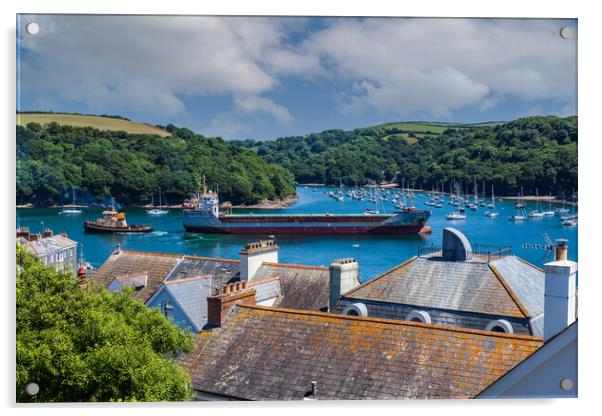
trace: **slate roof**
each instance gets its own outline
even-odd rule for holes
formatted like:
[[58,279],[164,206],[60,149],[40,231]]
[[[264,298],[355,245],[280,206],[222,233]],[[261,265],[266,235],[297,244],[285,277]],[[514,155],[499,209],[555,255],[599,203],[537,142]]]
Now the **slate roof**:
[[543,313],[544,289],[544,273],[540,270],[512,255],[489,263],[477,261],[452,262],[443,260],[439,257],[419,257],[411,259],[378,277],[344,294],[345,298],[361,299],[460,311],[520,318],[531,318]]
[[240,262],[237,260],[232,260],[216,258],[189,256],[183,256],[182,258],[175,267],[169,274],[166,279],[167,281],[194,276],[203,275],[210,275],[214,276],[223,275],[229,280],[238,274],[240,269]]
[[169,292],[171,296],[177,303],[195,326],[197,331],[200,331],[207,322],[207,298],[210,294],[211,286],[210,278],[205,276],[182,279],[172,281],[165,282],[165,290]]
[[276,298],[278,299],[282,296],[282,291],[280,279],[277,277],[271,277],[261,281],[255,280],[250,283],[248,287],[256,290],[255,298],[257,303]]
[[262,280],[267,278],[276,276],[280,278],[280,282],[282,293],[282,297],[278,303],[274,305],[284,308],[308,310],[319,310],[328,306],[329,300],[329,268],[320,266],[308,266],[292,264],[263,263],[250,281]]
[[521,302],[529,317],[534,317],[544,312],[545,279],[545,275],[542,270],[519,258],[514,256],[510,256],[491,262],[491,268],[499,274],[507,284],[518,300]]
[[76,241],[72,240],[65,236],[60,234],[57,234],[50,237],[42,238],[38,240],[30,241],[23,239],[22,237],[17,239],[23,247],[31,253],[37,256],[41,256],[66,248],[77,245]]
[[355,317],[326,313],[237,305],[220,328],[198,334],[196,351],[181,357],[180,362],[191,376],[193,386],[197,391],[242,399],[259,400],[300,400],[309,389],[311,381],[317,381],[318,399],[407,399],[472,398],[530,355],[543,344],[540,338],[505,334],[461,328],[381,319]]

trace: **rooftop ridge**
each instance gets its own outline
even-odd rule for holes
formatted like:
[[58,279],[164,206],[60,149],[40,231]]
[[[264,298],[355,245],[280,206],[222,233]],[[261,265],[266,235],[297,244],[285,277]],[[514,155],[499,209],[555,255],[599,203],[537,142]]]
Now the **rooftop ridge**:
[[209,257],[190,255],[183,255],[184,258],[191,259],[207,260],[212,261],[228,262],[233,263],[240,263],[240,260],[233,259],[219,258],[213,257]]
[[405,266],[413,261],[419,257],[417,256],[413,256],[400,264],[384,272],[380,275],[373,279],[369,280],[369,281],[358,286],[342,294],[341,296],[347,296],[355,292],[369,284]]
[[123,249],[118,250],[120,251],[115,250],[114,249],[113,254],[120,254],[122,253],[131,254],[150,255],[166,257],[172,257],[177,258],[185,256],[183,254],[171,253],[152,252],[150,251],[133,250]]
[[249,288],[254,287],[259,285],[268,283],[274,281],[279,281],[281,277],[277,276],[272,276],[274,277],[270,277],[260,280],[254,281],[250,281],[247,283],[247,287]]
[[180,283],[198,280],[206,280],[210,278],[212,276],[208,275],[196,275],[198,276],[194,276],[180,279],[170,280],[165,280],[163,283],[167,285],[177,284]]
[[267,262],[263,262],[263,265],[266,265],[278,267],[291,267],[301,269],[308,269],[325,270],[329,270],[329,268],[325,266],[302,265],[301,264],[291,263],[283,263]]
[[241,261],[234,259],[230,259],[211,257],[198,256],[186,254],[170,253],[166,253],[149,251],[135,250],[125,249],[120,249],[119,253],[137,254],[146,255],[150,255],[168,257],[180,258],[195,259],[215,261],[229,262],[234,263],[238,263]]
[[529,318],[532,316],[522,303],[519,298],[505,280],[502,275],[493,264],[489,263],[488,265],[490,269],[512,299],[515,303],[525,318]]
[[326,312],[311,311],[271,307],[256,305],[250,305],[236,304],[238,308],[254,309],[269,312],[276,312],[289,314],[324,317],[332,319],[349,320],[364,322],[370,322],[401,326],[427,328],[459,333],[464,333],[483,336],[523,340],[527,341],[543,343],[543,338],[529,335],[525,335],[511,334],[460,327],[456,327],[444,325],[430,324],[382,318],[367,317],[363,317],[330,313]]

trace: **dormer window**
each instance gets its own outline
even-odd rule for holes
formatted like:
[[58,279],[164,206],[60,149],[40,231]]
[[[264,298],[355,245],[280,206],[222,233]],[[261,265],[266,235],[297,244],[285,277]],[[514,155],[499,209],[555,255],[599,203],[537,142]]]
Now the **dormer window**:
[[167,300],[162,303],[162,311],[165,316],[170,319],[172,319],[173,315],[173,304],[168,300]]
[[362,303],[353,303],[355,304],[348,305],[343,311],[343,315],[354,316],[367,317],[368,315],[368,311],[366,305]]
[[419,310],[412,310],[406,317],[406,321],[423,323],[427,324],[431,324],[431,318],[428,312]]
[[485,330],[495,332],[512,334],[513,332],[513,328],[511,324],[506,320],[502,319],[498,320],[496,320],[491,322],[486,326]]

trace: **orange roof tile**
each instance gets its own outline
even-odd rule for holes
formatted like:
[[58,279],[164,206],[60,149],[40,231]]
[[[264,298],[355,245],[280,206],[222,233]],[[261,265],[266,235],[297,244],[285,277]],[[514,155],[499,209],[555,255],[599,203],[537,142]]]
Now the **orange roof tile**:
[[382,319],[354,317],[325,313],[240,305],[235,307],[220,329],[203,332],[198,336],[196,351],[183,357],[181,362],[192,378],[193,387],[198,391],[244,399],[261,400],[301,400],[310,387],[310,381],[317,381],[318,399],[405,399],[472,398],[539,348],[543,343],[541,338],[505,334],[461,328]]

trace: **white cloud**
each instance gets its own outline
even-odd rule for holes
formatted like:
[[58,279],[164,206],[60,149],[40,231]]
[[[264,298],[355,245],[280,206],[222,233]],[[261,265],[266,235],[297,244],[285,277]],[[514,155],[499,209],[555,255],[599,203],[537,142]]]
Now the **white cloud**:
[[351,116],[373,108],[384,114],[444,116],[471,105],[483,111],[491,109],[507,96],[524,101],[550,99],[561,107],[576,102],[576,36],[567,41],[558,36],[559,21],[523,19],[418,19],[402,18],[328,19],[313,27],[306,18],[224,17],[76,16],[35,16],[41,28],[38,36],[22,36],[23,56],[20,75],[22,93],[33,94],[32,102],[47,102],[55,95],[66,101],[81,103],[92,111],[151,115],[169,117],[187,112],[186,99],[202,96],[232,96],[231,114],[267,114],[282,125],[289,125],[294,119],[286,107],[268,96],[277,89],[286,92],[289,80],[303,78],[304,86],[318,88],[329,83],[339,86],[336,96],[340,111]]
[[400,19],[380,18],[376,19],[336,19],[331,26],[310,35],[304,45],[307,52],[319,55],[322,63],[337,77],[361,84],[362,92],[349,97],[349,102],[343,105],[343,110],[358,109],[362,104],[404,115],[419,112],[441,115],[468,105],[477,105],[482,109],[493,108],[503,95],[526,100],[542,99],[573,100],[576,93],[575,85],[576,39],[564,40],[558,35],[559,21],[515,19]]
[[274,103],[271,99],[254,95],[235,95],[235,105],[240,110],[247,113],[268,113],[278,122],[283,125],[290,124],[292,120],[292,118],[287,108],[278,104]]
[[56,93],[65,99],[82,102],[94,108],[127,108],[160,115],[169,115],[185,111],[185,106],[179,97],[186,96],[232,93],[247,94],[260,94],[271,90],[278,82],[277,78],[266,69],[272,66],[277,69],[293,66],[306,69],[317,63],[316,57],[308,57],[308,64],[303,58],[284,47],[287,35],[280,19],[199,17],[73,16],[36,16],[42,30],[35,36],[23,36],[21,46],[29,54],[22,64],[22,86],[25,91],[41,92],[48,91]]

